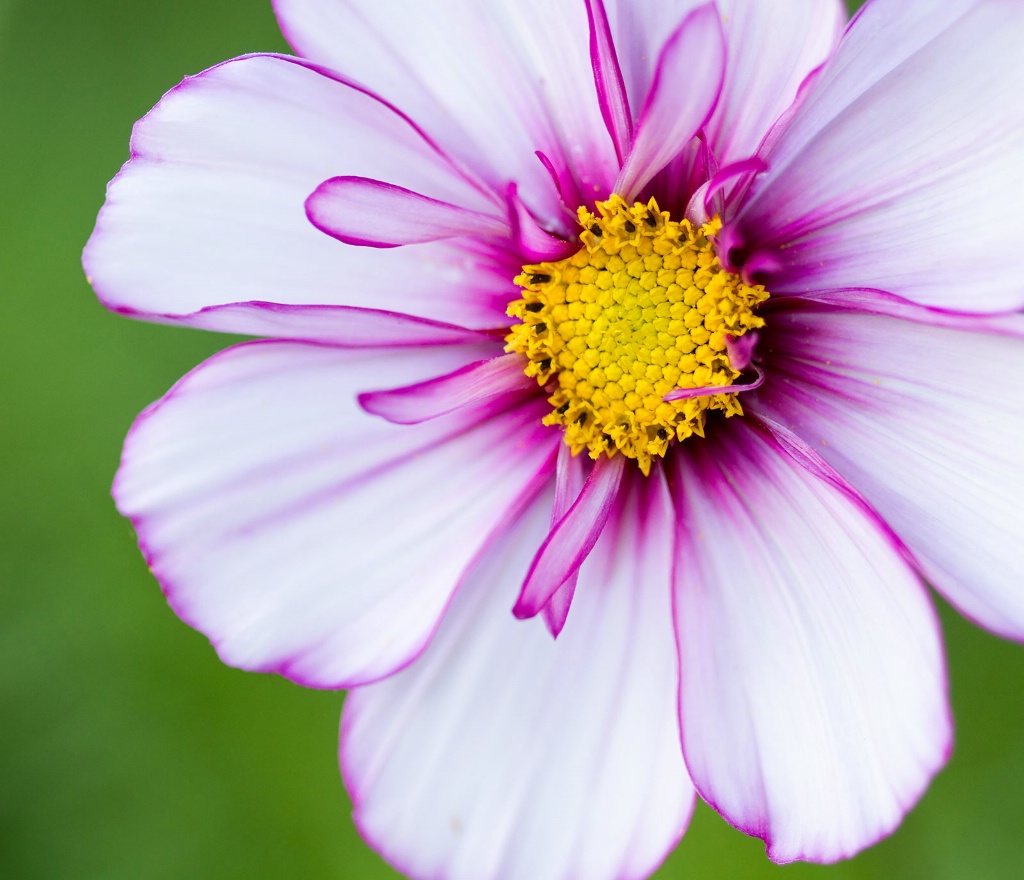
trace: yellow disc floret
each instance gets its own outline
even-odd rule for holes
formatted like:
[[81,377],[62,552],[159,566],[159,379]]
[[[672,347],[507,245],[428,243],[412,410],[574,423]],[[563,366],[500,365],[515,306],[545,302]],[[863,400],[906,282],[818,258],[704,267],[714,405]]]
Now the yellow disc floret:
[[[697,228],[687,220],[671,221],[654,200],[630,205],[616,195],[596,205],[598,214],[579,208],[581,250],[565,260],[525,266],[516,283],[524,288],[523,298],[510,303],[507,314],[520,320],[508,333],[506,350],[527,356],[526,372],[547,389],[553,410],[544,423],[561,425],[574,455],[587,448],[592,458],[620,453],[636,460],[645,475],[654,457],[664,455],[671,442],[703,434],[707,411],[720,410],[728,416],[743,413],[737,395],[726,390],[741,374],[730,364],[726,342],[764,324],[752,309],[769,297],[763,286],[751,286],[723,269],[712,244],[721,224],[717,217]],[[694,389],[721,386],[723,393],[665,402],[665,396],[678,389]]]

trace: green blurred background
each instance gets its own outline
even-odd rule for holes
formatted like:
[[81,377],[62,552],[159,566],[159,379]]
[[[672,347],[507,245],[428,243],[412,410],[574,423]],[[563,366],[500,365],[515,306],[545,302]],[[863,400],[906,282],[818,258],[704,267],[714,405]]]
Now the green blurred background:
[[[274,677],[245,674],[222,666],[205,639],[174,618],[136,549],[131,529],[115,512],[108,493],[123,437],[135,415],[189,369],[229,341],[226,337],[136,323],[105,313],[86,285],[78,262],[109,179],[126,158],[131,124],[184,75],[246,51],[286,49],[265,0],[0,0],[0,401],[0,524],[0,877],[10,880],[112,880],[397,877],[356,836],[336,767],[336,738],[342,694],[307,691]],[[729,829],[710,809],[699,807],[688,835],[657,878],[935,878],[939,880],[1016,880],[1024,875],[1024,648],[995,640],[943,609],[959,737],[953,760],[894,837],[852,861],[828,868],[800,865],[781,868],[766,862],[761,844]]]

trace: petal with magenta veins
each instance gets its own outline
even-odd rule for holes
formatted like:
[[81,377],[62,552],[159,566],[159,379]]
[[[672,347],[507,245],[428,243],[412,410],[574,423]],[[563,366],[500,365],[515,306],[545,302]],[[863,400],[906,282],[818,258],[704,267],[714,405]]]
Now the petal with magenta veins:
[[938,621],[922,583],[882,523],[820,458],[792,435],[778,436],[735,419],[717,426],[713,441],[687,446],[674,458],[670,482],[677,507],[675,613],[681,668],[680,712],[684,754],[697,791],[733,825],[765,841],[772,860],[832,862],[852,855],[892,832],[949,756],[952,734]]
[[671,562],[672,514],[660,470],[633,482],[599,543],[565,629],[555,641],[540,620],[516,621],[508,612],[536,547],[548,530],[552,495],[548,490],[512,524],[462,584],[433,642],[416,663],[388,679],[353,691],[346,700],[342,724],[341,761],[358,828],[377,850],[405,875],[436,880],[641,880],[653,871],[682,835],[693,807],[693,793],[682,762],[675,711],[677,677],[668,588]]
[[[84,257],[86,271],[104,304],[115,310],[160,321],[202,324],[214,308],[219,329],[271,334],[277,332],[293,307],[337,305],[403,313],[424,319],[480,329],[505,324],[508,278],[519,268],[511,261],[506,265],[484,244],[457,238],[390,253],[341,245],[310,225],[303,204],[321,183],[341,173],[379,179],[482,214],[503,217],[505,208],[498,194],[487,194],[457,169],[401,113],[366,91],[297,59],[263,55],[238,58],[183,81],[134,127],[131,159],[112,183]],[[273,314],[242,304],[275,303]]]
[[140,415],[127,440],[114,491],[119,508],[135,525],[145,557],[179,616],[209,637],[225,662],[248,670],[273,671],[311,687],[345,687],[386,676],[413,659],[429,640],[464,570],[521,501],[551,479],[558,439],[539,424],[547,404],[512,394],[418,426],[397,426],[362,412],[355,395],[369,383],[400,383],[480,357],[481,346],[419,350],[356,351],[283,342],[259,342],[227,349],[185,377],[164,399]]
[[1024,303],[1019,267],[1019,231],[1024,225],[1024,162],[1024,104],[1018,98],[1024,87],[1024,60],[1017,48],[1024,25],[1024,7],[1020,3],[955,0],[940,7],[924,0],[902,3],[874,3],[864,6],[832,60],[824,68],[784,130],[774,137],[763,157],[771,169],[755,183],[756,190],[728,231],[728,245],[763,266],[760,277],[776,295],[864,286],[881,289],[922,305],[959,311],[991,313],[1019,309]]
[[876,295],[873,315],[868,292],[860,292],[857,309],[824,305],[781,311],[770,316],[771,355],[766,367],[770,380],[752,399],[751,411],[764,412],[804,437],[861,492],[912,550],[929,582],[967,616],[1002,636],[1024,641],[1024,592],[1019,588],[1024,559],[1021,538],[1024,528],[1020,499],[1024,496],[1024,404],[1024,323],[1020,316],[979,318],[936,313]]
[[440,0],[401,4],[362,0],[275,0],[274,9],[286,38],[299,54],[327,65],[365,84],[411,114],[440,146],[483,177],[500,193],[509,181],[517,181],[521,196],[545,227],[572,233],[572,216],[567,216],[535,151],[542,151],[554,166],[590,198],[608,197],[618,166],[597,98],[589,49],[587,12],[582,0],[498,0],[486,3]]

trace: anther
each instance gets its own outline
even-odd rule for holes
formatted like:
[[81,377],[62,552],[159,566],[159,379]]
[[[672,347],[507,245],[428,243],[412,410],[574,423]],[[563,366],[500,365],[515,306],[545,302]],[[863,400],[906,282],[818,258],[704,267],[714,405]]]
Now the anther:
[[576,421],[579,426],[583,427],[586,423],[588,416],[587,412],[582,412]]
[[653,228],[657,226],[657,222],[654,217],[649,213],[644,220],[645,223],[648,227]]
[[542,334],[547,331],[547,324],[544,322],[540,322],[534,325],[535,333]]
[[530,279],[530,284],[548,284],[551,280],[551,276],[547,274],[531,274]]
[[636,231],[636,227],[631,221],[627,220],[624,225],[625,230],[628,234],[632,235]]
[[526,311],[535,313],[540,311],[544,309],[544,304],[540,302],[533,302],[525,304]]
[[542,372],[546,372],[550,370],[553,361],[549,358],[545,358],[539,362],[538,366]]
[[590,226],[590,231],[595,237],[599,237],[602,235],[602,231],[599,225],[595,223]]

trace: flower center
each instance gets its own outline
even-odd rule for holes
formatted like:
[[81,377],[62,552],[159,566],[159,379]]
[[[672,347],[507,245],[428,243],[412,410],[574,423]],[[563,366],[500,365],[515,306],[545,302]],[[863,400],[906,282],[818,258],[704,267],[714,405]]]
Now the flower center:
[[511,303],[507,314],[519,319],[506,338],[506,350],[527,356],[526,372],[547,389],[554,410],[543,422],[561,425],[574,455],[587,448],[592,458],[620,453],[636,460],[644,473],[648,474],[654,457],[663,456],[672,442],[703,435],[707,411],[718,410],[729,416],[743,413],[736,391],[664,400],[679,389],[727,388],[741,375],[728,359],[730,342],[764,323],[752,310],[769,297],[763,286],[750,286],[722,267],[712,244],[721,224],[717,216],[697,229],[687,220],[672,222],[654,201],[629,205],[617,195],[597,205],[597,214],[579,208],[581,250],[565,260],[526,266],[514,282],[525,289],[522,298]]

